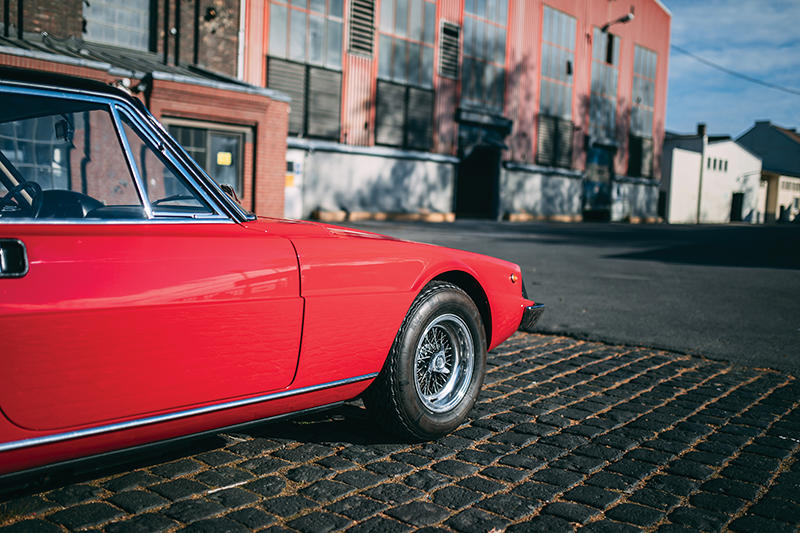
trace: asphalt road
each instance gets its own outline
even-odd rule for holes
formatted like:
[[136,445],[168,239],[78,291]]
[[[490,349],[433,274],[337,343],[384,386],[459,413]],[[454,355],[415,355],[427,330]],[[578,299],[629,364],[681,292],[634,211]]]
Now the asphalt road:
[[591,223],[576,224],[512,223],[469,220],[446,224],[379,222],[354,223],[348,225],[401,238],[458,248],[500,257],[520,264],[530,297],[548,306],[539,326],[542,332],[564,334],[586,339],[666,349],[725,360],[744,365],[778,369],[800,375],[800,226],[686,226]]

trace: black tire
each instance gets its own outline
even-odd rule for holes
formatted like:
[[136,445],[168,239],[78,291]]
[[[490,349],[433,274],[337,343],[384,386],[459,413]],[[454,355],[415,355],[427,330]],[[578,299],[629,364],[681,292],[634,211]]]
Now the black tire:
[[413,440],[430,440],[446,435],[461,424],[473,406],[482,386],[485,370],[487,345],[481,316],[474,302],[462,289],[450,283],[435,281],[428,284],[415,299],[397,335],[381,372],[374,382],[364,394],[364,402],[374,419],[388,431]]

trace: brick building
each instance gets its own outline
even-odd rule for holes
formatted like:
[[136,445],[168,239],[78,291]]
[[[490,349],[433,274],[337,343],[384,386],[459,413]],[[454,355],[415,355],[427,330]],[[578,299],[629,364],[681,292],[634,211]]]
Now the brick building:
[[243,0],[244,42],[242,79],[256,85],[277,89],[292,96],[288,146],[287,213],[297,216],[321,215],[336,218],[379,218],[390,214],[448,220],[455,215],[519,220],[545,218],[576,220],[590,214],[617,220],[654,217],[657,211],[660,152],[663,142],[671,13],[656,0]]
[[241,73],[241,0],[105,0],[3,0],[0,64],[86,77],[126,87],[143,101],[207,172],[219,182],[233,186],[245,207],[261,215],[281,216],[284,212],[283,195],[289,98],[276,91],[243,83],[237,78]]

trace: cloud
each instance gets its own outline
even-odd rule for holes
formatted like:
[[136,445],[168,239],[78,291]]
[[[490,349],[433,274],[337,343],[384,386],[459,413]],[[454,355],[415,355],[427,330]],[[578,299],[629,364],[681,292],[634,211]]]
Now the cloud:
[[[772,83],[800,90],[800,35],[796,28],[800,15],[800,3],[795,0],[778,0],[764,1],[744,0],[733,2],[726,0],[665,0],[673,15],[671,42],[705,59],[741,73]],[[769,119],[778,124],[789,126],[800,124],[800,96],[784,93],[743,80],[710,67],[674,49],[670,54],[667,128],[676,131],[694,131],[697,122],[707,122],[711,132],[736,135],[749,128],[755,120]]]

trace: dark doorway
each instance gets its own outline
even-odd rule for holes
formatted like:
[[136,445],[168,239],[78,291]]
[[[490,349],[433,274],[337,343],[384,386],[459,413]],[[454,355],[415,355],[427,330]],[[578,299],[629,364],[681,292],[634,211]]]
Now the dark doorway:
[[497,218],[499,205],[499,177],[501,150],[498,146],[484,146],[480,145],[464,150],[468,153],[463,154],[458,169],[458,181],[456,189],[456,216],[463,218]]
[[583,216],[585,220],[592,220],[609,221],[611,215],[612,191],[614,176],[613,164],[616,147],[595,144],[590,146],[587,151],[586,176],[584,183]]
[[732,198],[730,216],[730,222],[741,222],[743,219],[743,209],[744,193],[738,192],[740,193],[733,193]]

